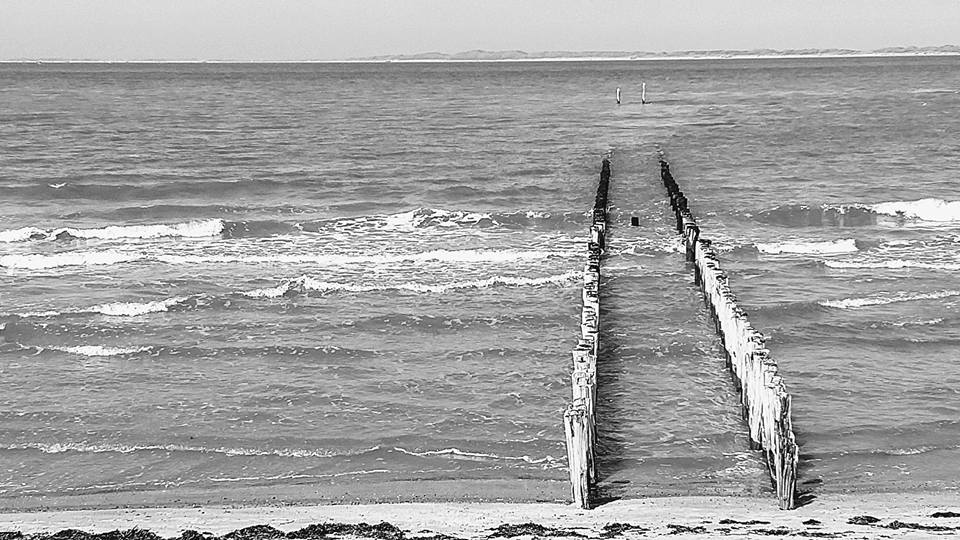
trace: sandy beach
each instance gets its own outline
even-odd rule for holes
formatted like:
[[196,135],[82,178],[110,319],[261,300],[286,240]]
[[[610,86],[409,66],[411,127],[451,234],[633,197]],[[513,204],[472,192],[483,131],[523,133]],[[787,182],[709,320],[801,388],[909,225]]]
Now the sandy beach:
[[[325,529],[333,536],[416,538],[445,536],[460,538],[523,537],[658,538],[662,537],[711,538],[734,536],[741,538],[818,537],[833,538],[954,538],[960,534],[960,495],[942,493],[821,495],[795,511],[779,511],[773,498],[709,497],[670,497],[614,501],[589,510],[556,503],[419,503],[280,506],[242,506],[198,505],[187,507],[33,511],[0,513],[0,531],[18,531],[25,535],[75,529],[93,533],[143,528],[163,537],[177,537],[190,530],[222,536],[237,530],[230,538],[277,538],[314,524],[328,524],[326,529],[313,528],[313,536],[322,536]],[[383,522],[393,525],[372,529],[337,527],[331,524],[379,524]],[[0,532],[0,538],[10,539],[18,536]]]

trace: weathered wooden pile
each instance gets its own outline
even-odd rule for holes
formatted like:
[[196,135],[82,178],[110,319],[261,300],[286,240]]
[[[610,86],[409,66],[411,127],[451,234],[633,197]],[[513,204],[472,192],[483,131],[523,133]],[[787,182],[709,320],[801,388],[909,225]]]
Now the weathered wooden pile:
[[763,334],[754,329],[729,286],[728,280],[709,241],[700,239],[700,230],[688,207],[687,200],[672,176],[667,162],[661,158],[661,178],[669,194],[671,205],[675,213],[677,230],[682,236],[688,261],[694,262],[696,279],[714,315],[717,329],[726,353],[727,363],[740,392],[744,416],[749,425],[751,447],[763,451],[777,494],[781,510],[795,508],[796,475],[798,460],[798,450],[792,428],[791,413],[791,397],[787,392],[775,361],[770,357]]
[[583,272],[581,327],[581,336],[572,352],[573,359],[572,386],[573,400],[564,413],[564,421],[570,477],[574,502],[583,508],[590,508],[590,489],[596,478],[595,462],[596,424],[596,370],[599,345],[600,306],[599,301],[599,287],[601,256],[605,248],[610,168],[609,159],[603,159],[592,217],[588,247],[588,260]]

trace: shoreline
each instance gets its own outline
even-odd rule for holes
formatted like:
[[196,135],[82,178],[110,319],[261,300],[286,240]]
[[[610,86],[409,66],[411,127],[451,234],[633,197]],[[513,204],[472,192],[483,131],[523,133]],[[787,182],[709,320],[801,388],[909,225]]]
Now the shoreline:
[[203,506],[222,506],[241,507],[370,505],[408,503],[419,504],[471,504],[504,503],[515,504],[564,503],[569,497],[569,480],[519,479],[417,480],[411,479],[353,483],[317,482],[298,484],[250,486],[225,486],[221,488],[189,488],[179,487],[166,490],[131,491],[102,491],[98,493],[42,495],[0,496],[0,515],[21,512],[76,511],[96,511],[120,508],[169,508]]
[[287,534],[316,523],[389,523],[403,531],[406,536],[437,534],[461,538],[491,537],[501,525],[536,524],[527,532],[535,536],[612,536],[610,524],[628,524],[619,528],[623,536],[705,538],[733,535],[744,538],[768,538],[779,535],[849,538],[875,537],[902,538],[942,537],[946,534],[960,534],[960,498],[956,492],[832,494],[818,496],[792,512],[779,510],[774,497],[717,497],[707,496],[663,497],[612,501],[587,511],[566,503],[422,503],[303,505],[199,505],[162,508],[158,507],[16,512],[0,511],[0,531],[18,531],[24,534],[51,533],[69,528],[95,533],[136,528],[148,530],[166,538],[175,537],[189,529],[221,535],[253,525],[267,525]]

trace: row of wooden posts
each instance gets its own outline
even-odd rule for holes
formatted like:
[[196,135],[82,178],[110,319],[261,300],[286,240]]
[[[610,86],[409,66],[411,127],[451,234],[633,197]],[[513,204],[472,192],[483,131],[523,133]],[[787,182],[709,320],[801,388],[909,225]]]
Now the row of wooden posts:
[[726,274],[721,268],[716,252],[707,240],[700,239],[700,229],[688,207],[687,200],[672,176],[668,162],[661,157],[660,162],[662,181],[668,192],[676,218],[676,226],[683,239],[687,260],[694,263],[696,279],[715,318],[716,327],[725,351],[726,360],[740,392],[743,414],[749,426],[751,448],[763,452],[781,509],[793,509],[796,504],[796,480],[798,452],[791,420],[791,399],[779,374],[776,362],[771,358],[762,333],[754,329],[730,288]]
[[572,373],[572,401],[564,413],[564,423],[573,501],[582,508],[590,508],[590,492],[596,478],[595,460],[597,387],[596,382],[597,357],[599,350],[600,305],[599,288],[601,257],[605,248],[610,166],[609,159],[603,159],[601,171],[593,210],[587,263],[583,271],[581,333],[578,344],[572,351],[573,366]]

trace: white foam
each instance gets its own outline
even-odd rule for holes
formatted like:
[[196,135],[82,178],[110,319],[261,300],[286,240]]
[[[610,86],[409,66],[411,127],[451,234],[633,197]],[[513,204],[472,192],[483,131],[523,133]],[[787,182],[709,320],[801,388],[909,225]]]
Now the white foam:
[[213,264],[312,264],[320,266],[347,266],[361,264],[382,265],[404,263],[422,264],[436,262],[446,263],[511,262],[554,258],[568,258],[578,253],[571,251],[488,250],[439,250],[417,253],[376,255],[306,254],[243,255],[218,255],[214,256],[192,255],[161,255],[151,258],[144,254],[109,250],[88,252],[67,252],[49,255],[36,254],[30,255],[12,255],[0,256],[0,266],[10,268],[33,269],[46,269],[70,266],[109,265],[149,259],[172,265]]
[[118,239],[125,238],[191,237],[205,237],[218,236],[223,232],[224,222],[219,219],[212,219],[173,224],[112,226],[95,229],[80,229],[70,228],[60,229],[52,232],[51,236],[55,236],[60,233],[65,232],[76,238]]
[[453,263],[504,262],[527,260],[537,260],[555,257],[572,257],[575,252],[553,251],[505,250],[435,250],[429,252],[393,254],[363,255],[321,254],[279,254],[263,256],[250,255],[197,256],[165,255],[159,256],[156,260],[169,264],[269,264],[273,263],[288,264],[313,264],[325,266],[341,266],[361,264],[382,264],[445,262]]
[[33,269],[47,269],[68,266],[78,266],[109,265],[135,261],[143,259],[144,255],[107,250],[109,251],[79,252],[70,252],[48,255],[35,254],[31,255],[10,255],[0,256],[0,266],[10,268]]
[[499,285],[510,286],[539,286],[551,284],[564,284],[582,279],[582,272],[568,272],[564,274],[536,278],[497,276],[485,279],[444,284],[426,284],[413,282],[363,285],[319,280],[308,275],[288,281],[276,287],[257,289],[240,293],[246,296],[256,298],[277,298],[289,292],[301,293],[306,291],[327,292],[368,292],[393,290],[420,293],[433,293],[440,294],[459,289],[481,289]]
[[637,239],[631,246],[615,253],[619,255],[628,254],[649,257],[655,257],[654,252],[663,253],[678,253],[685,252],[682,243],[672,238],[667,239]]
[[945,320],[942,318],[934,318],[934,319],[915,321],[904,321],[906,322],[893,323],[893,326],[901,327],[912,326],[931,326],[940,324]]
[[394,447],[394,450],[409,455],[420,457],[443,455],[461,459],[483,460],[488,459],[522,461],[533,464],[548,463],[556,462],[556,459],[549,455],[542,458],[532,458],[529,456],[502,456],[495,454],[465,451],[455,448],[449,448],[438,450],[431,450],[419,452],[409,450],[399,447]]
[[35,317],[39,318],[50,317],[55,317],[61,315],[62,313],[58,311],[49,311],[29,312],[19,313],[15,314],[20,317],[26,318]]
[[261,288],[239,293],[252,298],[276,298],[282,296],[288,292],[294,290],[293,284],[296,283],[296,279],[271,288]]
[[284,474],[268,476],[228,477],[211,477],[207,479],[214,482],[238,482],[261,481],[291,480],[308,479],[333,478],[348,476],[353,476],[379,474],[393,472],[389,469],[371,469],[369,470],[361,470],[323,474]]
[[49,233],[45,230],[34,227],[24,227],[19,229],[0,231],[0,242],[19,242],[29,240],[33,237],[38,236],[42,236],[46,237]]
[[909,268],[939,270],[960,270],[960,263],[928,263],[919,261],[896,259],[897,260],[873,261],[824,261],[825,265],[832,268],[847,269],[902,269]]
[[899,456],[916,455],[926,453],[938,449],[937,447],[923,446],[912,448],[900,448],[883,451],[878,452],[885,454]]
[[51,349],[78,355],[92,357],[114,356],[138,353],[148,351],[150,347],[113,347],[96,345],[93,346],[57,347],[48,347]]
[[418,208],[410,211],[387,215],[361,216],[337,220],[334,224],[334,228],[341,229],[359,226],[371,226],[387,230],[409,232],[413,231],[419,228],[434,226],[445,227],[458,227],[464,225],[476,225],[482,222],[487,222],[492,225],[500,225],[491,214],[479,212],[457,211],[429,208]]
[[888,304],[921,300],[930,300],[939,299],[956,296],[960,296],[960,291],[938,291],[938,292],[914,294],[899,293],[891,296],[886,296],[859,298],[850,298],[839,300],[822,301],[818,303],[823,306],[843,309],[847,309]]
[[163,237],[210,237],[222,234],[224,227],[224,222],[219,219],[210,219],[171,224],[141,225],[111,226],[100,228],[87,229],[79,228],[61,228],[50,230],[46,230],[34,227],[27,227],[19,229],[0,232],[0,242],[6,242],[25,241],[41,235],[45,240],[53,240],[59,235],[65,233],[75,238],[90,239],[156,238]]
[[893,201],[870,205],[866,207],[877,213],[926,221],[943,222],[960,221],[960,201],[949,201],[933,198],[927,198],[913,201]]
[[99,313],[110,316],[138,316],[152,313],[168,311],[170,307],[181,303],[187,301],[190,297],[177,297],[164,300],[143,303],[131,302],[117,302],[97,305],[90,308],[86,311]]
[[855,252],[859,250],[854,239],[839,239],[832,241],[814,241],[808,242],[798,241],[794,241],[778,243],[762,243],[756,244],[757,249],[762,253],[769,254],[834,254]]
[[10,446],[9,449],[35,449],[45,453],[54,454],[67,452],[90,453],[120,453],[125,454],[143,451],[189,452],[222,454],[229,456],[271,456],[301,458],[331,457],[340,456],[358,455],[378,450],[379,446],[352,451],[338,452],[322,450],[296,449],[261,449],[249,448],[189,446],[173,444],[155,445],[92,444],[67,442],[68,443],[30,443]]

